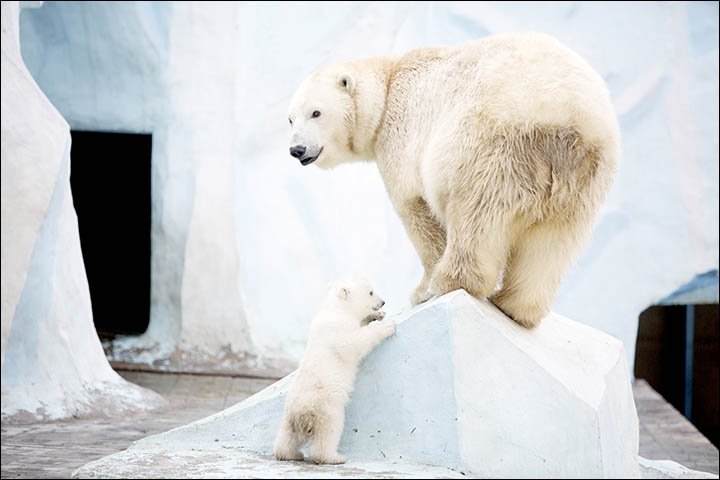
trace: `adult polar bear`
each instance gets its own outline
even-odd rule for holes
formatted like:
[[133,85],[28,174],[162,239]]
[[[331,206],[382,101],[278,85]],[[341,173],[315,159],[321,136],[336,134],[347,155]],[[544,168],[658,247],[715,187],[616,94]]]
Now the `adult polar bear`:
[[290,153],[304,164],[330,168],[345,161],[376,160],[388,193],[425,268],[424,277],[410,298],[414,304],[462,287],[475,297],[488,297],[506,314],[525,327],[534,327],[549,310],[562,278],[591,232],[595,216],[613,179],[619,157],[619,130],[605,82],[583,59],[548,35],[533,33],[499,35],[453,47],[430,47],[415,49],[401,56],[385,56],[352,61],[325,68],[309,76],[294,94],[288,115],[292,128]]

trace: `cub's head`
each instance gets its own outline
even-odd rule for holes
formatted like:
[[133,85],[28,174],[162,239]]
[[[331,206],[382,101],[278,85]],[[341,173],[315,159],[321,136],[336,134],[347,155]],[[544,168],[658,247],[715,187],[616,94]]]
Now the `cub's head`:
[[292,98],[288,115],[291,131],[289,150],[291,156],[295,157],[304,166],[314,163],[323,168],[331,168],[352,157],[352,133],[355,122],[355,107],[353,96],[356,86],[353,76],[349,73],[331,67],[312,74],[302,83]]
[[331,294],[334,298],[333,300],[343,307],[352,311],[358,318],[362,319],[380,310],[385,303],[376,293],[371,285],[365,278],[358,276],[342,278],[330,285]]

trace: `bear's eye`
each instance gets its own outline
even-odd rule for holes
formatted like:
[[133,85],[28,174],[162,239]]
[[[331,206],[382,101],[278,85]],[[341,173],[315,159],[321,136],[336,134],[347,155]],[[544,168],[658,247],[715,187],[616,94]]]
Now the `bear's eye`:
[[321,114],[321,112],[316,110],[312,112],[312,118],[316,118],[320,116]]
[[371,290],[370,295],[373,296],[373,291],[372,292]]
[[293,123],[291,118],[288,118],[289,124],[292,125]]

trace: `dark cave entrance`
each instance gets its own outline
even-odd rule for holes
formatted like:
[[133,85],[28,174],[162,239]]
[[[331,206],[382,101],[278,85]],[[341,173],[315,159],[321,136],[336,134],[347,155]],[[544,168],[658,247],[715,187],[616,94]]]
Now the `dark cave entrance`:
[[151,155],[153,135],[97,132],[72,130],[72,139],[70,180],[74,206],[77,213],[81,248],[91,296],[94,323],[99,336],[105,337],[117,334],[139,334],[144,332],[149,324],[150,302]]

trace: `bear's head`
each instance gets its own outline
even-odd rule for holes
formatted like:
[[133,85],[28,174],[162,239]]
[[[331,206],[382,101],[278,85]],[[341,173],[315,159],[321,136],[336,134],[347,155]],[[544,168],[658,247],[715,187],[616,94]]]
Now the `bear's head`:
[[358,318],[363,319],[372,314],[380,310],[385,303],[375,292],[371,284],[363,277],[357,276],[343,278],[332,283],[330,287],[330,294],[336,304],[338,304],[344,309],[349,309]]
[[310,75],[301,85],[292,98],[288,115],[291,128],[290,155],[298,159],[304,167],[313,163],[323,168],[331,168],[342,162],[349,160],[354,155],[352,143],[355,120],[355,104],[353,98],[356,86],[353,75],[348,72],[329,67]]

